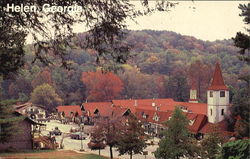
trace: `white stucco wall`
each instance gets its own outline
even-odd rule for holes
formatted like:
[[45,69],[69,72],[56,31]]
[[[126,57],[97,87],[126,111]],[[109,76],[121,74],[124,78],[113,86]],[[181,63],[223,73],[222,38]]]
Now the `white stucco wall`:
[[[210,92],[212,90],[210,90],[208,91],[207,92],[207,99],[208,107],[207,109],[208,121],[212,123],[216,123],[222,121],[224,118],[227,113],[228,115],[229,99],[229,91],[225,91],[225,97],[220,97],[220,91],[213,91],[213,97],[210,97]],[[224,115],[221,114],[222,109],[224,109]],[[211,109],[212,111],[212,116],[211,113]]]

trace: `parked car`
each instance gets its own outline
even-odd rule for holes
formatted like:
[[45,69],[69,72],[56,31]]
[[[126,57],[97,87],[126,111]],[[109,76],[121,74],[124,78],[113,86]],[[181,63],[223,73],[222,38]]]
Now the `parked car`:
[[104,149],[106,145],[102,142],[97,142],[93,140],[92,140],[87,144],[88,146],[91,150]]
[[80,130],[80,128],[72,127],[71,126],[70,132],[72,133],[81,131]]
[[52,135],[61,135],[62,133],[57,126],[56,128],[55,126],[55,130],[49,132],[51,136]]
[[76,133],[71,133],[70,136],[71,139],[84,140],[87,138],[87,135],[83,133],[79,132],[74,132]]

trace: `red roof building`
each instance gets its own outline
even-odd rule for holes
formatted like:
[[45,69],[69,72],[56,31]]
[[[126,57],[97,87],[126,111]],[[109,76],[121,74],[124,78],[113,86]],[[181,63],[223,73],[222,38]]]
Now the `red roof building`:
[[64,116],[67,117],[72,117],[76,115],[77,114],[80,116],[84,115],[83,114],[79,105],[70,105],[66,106],[59,106],[56,108],[58,112],[64,113]]
[[[137,99],[117,100],[113,100],[110,102],[95,102],[83,103],[81,107],[79,106],[61,106],[57,107],[59,112],[64,111],[66,116],[69,116],[71,112],[78,112],[79,115],[81,115],[82,111],[89,117],[102,116],[106,117],[115,114],[113,113],[122,115],[127,112],[131,112],[137,116],[139,120],[161,125],[166,121],[170,119],[173,111],[175,107],[179,107],[183,112],[187,118],[190,122],[188,127],[191,132],[196,133],[208,133],[211,123],[208,122],[211,117],[209,117],[208,113],[211,114],[213,113],[218,114],[212,110],[208,109],[209,105],[209,101],[207,105],[207,103],[189,102],[181,102],[175,101],[169,97],[164,99]],[[211,92],[216,91],[221,93],[217,95],[216,92],[213,96],[218,96],[218,99],[222,101],[226,101],[224,96],[228,97],[227,93],[228,89],[224,82],[222,75],[221,69],[219,63],[217,63],[210,87],[208,88],[208,92],[212,100]],[[221,109],[219,110],[223,116],[224,114],[224,110],[227,104]],[[197,92],[195,92],[194,96],[192,96],[191,100],[197,100],[196,95]],[[194,84],[192,84],[192,90],[196,90]],[[217,100],[217,98],[213,98],[213,100]],[[224,120],[221,121],[225,122]],[[223,129],[224,132],[224,126]]]

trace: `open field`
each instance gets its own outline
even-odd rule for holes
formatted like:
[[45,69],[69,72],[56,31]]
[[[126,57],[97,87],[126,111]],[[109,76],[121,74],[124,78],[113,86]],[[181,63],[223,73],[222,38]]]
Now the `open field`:
[[70,150],[64,150],[62,151],[46,151],[36,152],[18,153],[8,153],[0,154],[0,159],[106,159],[108,158],[104,157],[93,154],[82,153],[78,153],[74,151]]

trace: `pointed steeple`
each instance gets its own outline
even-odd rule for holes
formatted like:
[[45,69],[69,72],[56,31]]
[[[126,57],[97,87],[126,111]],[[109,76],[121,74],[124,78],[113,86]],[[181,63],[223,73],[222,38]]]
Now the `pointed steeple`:
[[219,62],[217,62],[215,68],[214,74],[212,80],[212,82],[208,89],[209,90],[228,90],[228,88],[225,84],[223,79],[221,70]]
[[192,103],[198,103],[197,97],[197,93],[196,84],[195,80],[192,80],[191,83],[190,95],[189,102]]

